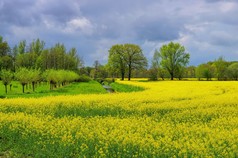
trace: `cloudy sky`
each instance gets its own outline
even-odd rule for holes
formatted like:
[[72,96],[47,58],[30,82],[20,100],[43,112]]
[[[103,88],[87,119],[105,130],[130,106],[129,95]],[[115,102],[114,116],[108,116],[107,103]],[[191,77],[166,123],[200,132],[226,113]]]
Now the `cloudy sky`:
[[99,60],[102,64],[107,63],[108,51],[112,45],[120,43],[131,43],[140,45],[147,58],[151,59],[155,49],[159,49],[162,45],[172,41],[181,43],[191,55],[190,61],[190,65],[197,65],[202,62],[216,59],[220,56],[224,56],[226,60],[238,60],[238,0],[64,0],[0,0],[0,35],[12,46],[18,44],[20,40],[25,40],[29,43],[33,40],[39,38],[45,41],[46,47],[50,47],[57,43],[64,43],[67,49],[76,47],[79,55],[83,58],[85,65],[92,65],[95,60]]

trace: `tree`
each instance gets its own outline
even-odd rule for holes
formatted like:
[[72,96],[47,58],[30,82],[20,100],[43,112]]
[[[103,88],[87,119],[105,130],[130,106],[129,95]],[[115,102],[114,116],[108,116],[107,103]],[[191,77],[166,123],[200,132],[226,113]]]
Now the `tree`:
[[9,51],[10,53],[10,48],[7,42],[5,41],[3,41],[3,37],[1,35],[0,38],[0,57],[8,55]]
[[24,40],[20,41],[20,42],[18,46],[18,54],[24,54],[26,51],[26,42],[27,41]]
[[96,62],[95,60],[93,65],[94,67],[94,71],[93,78],[94,80],[98,78],[99,76],[100,70],[100,66],[101,66],[98,60],[96,60]]
[[168,75],[167,71],[163,68],[159,67],[158,71],[158,75],[161,79],[162,78],[163,81],[165,77],[168,76]]
[[228,64],[223,57],[219,57],[218,59],[214,61],[214,64],[216,76],[218,80],[221,80],[225,78],[227,76],[225,76],[226,74],[226,70],[228,66]]
[[125,44],[124,47],[125,54],[125,58],[128,68],[128,80],[132,79],[131,78],[132,70],[135,69],[145,69],[147,65],[147,60],[144,55],[143,56],[142,50],[138,45],[132,44]]
[[13,69],[13,62],[10,52],[10,48],[7,42],[5,40],[4,42],[2,36],[0,36],[0,70],[3,69]]
[[44,79],[50,83],[50,90],[54,90],[53,89],[55,86],[56,88],[58,83],[58,86],[63,85],[65,85],[66,82],[71,82],[77,80],[79,77],[79,75],[72,71],[64,70],[59,70],[49,69],[51,70],[46,70],[43,74]]
[[210,81],[213,76],[214,72],[214,68],[211,64],[207,63],[208,64],[200,64],[196,69],[196,77],[200,80],[202,78],[206,78],[207,82],[209,79]]
[[183,66],[178,66],[175,76],[180,80],[183,78],[185,71],[185,67]]
[[67,54],[66,53],[65,65],[64,69],[71,70],[77,70],[78,68],[83,66],[83,62],[81,58],[77,55],[77,49],[75,48],[71,48]]
[[7,85],[9,85],[11,83],[13,76],[12,72],[8,70],[2,70],[1,73],[1,78],[3,83],[5,87],[5,89],[6,95],[8,91],[7,90]]
[[196,77],[196,73],[195,75],[196,71],[195,72],[196,68],[195,66],[190,66],[186,68],[185,72],[186,78],[195,78]]
[[232,63],[232,64],[228,66],[227,70],[227,74],[229,78],[231,78],[235,80],[238,80],[238,63],[236,62],[237,63]]
[[150,79],[151,80],[158,80],[158,77],[160,65],[160,58],[158,50],[155,50],[151,64],[151,67],[149,71]]
[[189,62],[190,55],[187,53],[185,53],[185,47],[180,45],[179,43],[175,43],[171,42],[167,45],[163,45],[160,49],[161,65],[161,66],[168,71],[169,75],[170,73],[171,80],[173,80],[175,75],[179,70],[181,68],[186,66]]
[[121,74],[121,80],[124,80],[126,68],[126,64],[124,48],[123,45],[114,45],[110,48],[109,53],[108,64],[110,68],[110,69],[115,70],[113,71],[119,70]]
[[25,85],[29,82],[30,78],[30,71],[28,69],[24,68],[22,68],[18,69],[18,70],[15,74],[15,76],[20,83],[21,83],[22,87],[22,91],[24,94],[25,90],[24,92]]
[[30,52],[38,54],[36,55],[39,56],[44,49],[45,43],[46,42],[39,40],[41,39],[37,39],[37,40],[32,42],[30,45]]
[[13,58],[9,55],[5,55],[5,56],[0,57],[0,69],[2,69],[13,70],[14,68],[13,62]]
[[41,78],[40,73],[41,73],[39,69],[33,69],[29,70],[29,79],[32,84],[33,93],[35,90],[35,85],[40,79]]
[[147,65],[147,60],[144,55],[143,56],[142,50],[138,45],[132,44],[126,44],[122,45],[113,45],[109,51],[109,56],[108,63],[109,67],[111,67],[116,70],[117,69],[119,69],[121,73],[122,80],[124,80],[126,70],[128,70],[128,80],[132,79],[131,78],[132,70],[138,69],[142,69],[146,67]]

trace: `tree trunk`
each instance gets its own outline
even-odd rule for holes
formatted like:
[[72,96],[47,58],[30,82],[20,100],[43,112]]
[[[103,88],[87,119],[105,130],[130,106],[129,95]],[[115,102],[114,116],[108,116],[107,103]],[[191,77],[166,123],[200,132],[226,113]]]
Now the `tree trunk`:
[[171,77],[171,80],[175,79],[174,78],[174,74],[172,73],[170,73]]
[[7,95],[7,84],[3,84],[5,85],[5,92]]
[[124,76],[125,74],[126,73],[122,72],[121,73],[122,77],[121,75],[121,80],[124,80]]
[[130,81],[131,77],[131,64],[129,64],[128,77],[128,81]]
[[25,84],[22,84],[22,90],[24,94],[24,90]]
[[32,82],[32,87],[34,93],[35,90],[35,82]]

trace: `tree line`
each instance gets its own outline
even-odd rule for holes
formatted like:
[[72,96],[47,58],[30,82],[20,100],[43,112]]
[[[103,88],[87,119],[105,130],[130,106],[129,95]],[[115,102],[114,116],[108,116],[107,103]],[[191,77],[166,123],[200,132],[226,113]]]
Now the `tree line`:
[[0,70],[4,69],[13,71],[14,72],[18,69],[22,67],[24,67],[30,69],[39,69],[42,71],[44,71],[48,69],[54,69],[58,70],[61,69],[70,70],[74,71],[79,69],[77,68],[82,64],[82,60],[78,56],[76,48],[71,48],[68,52],[66,49],[64,45],[64,44],[56,43],[53,47],[49,48],[45,48],[45,42],[39,39],[33,41],[27,45],[26,41],[24,40],[21,41],[11,49],[7,42],[3,40],[3,39],[0,35]]
[[127,77],[129,81],[133,77],[145,77],[154,80],[169,78],[172,80],[175,78],[179,79],[186,78],[195,78],[209,80],[216,78],[219,80],[238,80],[238,63],[234,61],[230,62],[226,61],[223,57],[220,57],[216,60],[201,64],[197,66],[188,66],[190,57],[190,54],[186,51],[185,47],[178,43],[171,42],[162,46],[159,50],[155,50],[153,58],[149,64],[140,46],[135,44],[118,44],[114,45],[109,49],[108,62],[104,65],[100,64],[97,59],[92,66],[84,66],[83,61],[78,55],[76,48],[72,48],[67,51],[64,45],[59,43],[50,48],[45,48],[45,42],[39,39],[34,40],[28,44],[27,44],[25,40],[20,41],[17,45],[12,48],[10,48],[7,42],[0,36],[0,71],[5,71],[5,70],[16,73],[23,68],[39,71],[42,73],[49,70],[67,70],[72,71],[80,75],[85,75],[97,80],[97,79],[112,78],[121,78],[122,81]]
[[76,73],[72,71],[68,70],[58,70],[50,69],[43,72],[42,72],[38,69],[28,69],[23,67],[23,68],[18,69],[14,74],[13,72],[9,70],[5,70],[5,69],[1,71],[1,79],[5,87],[5,92],[7,95],[8,89],[8,85],[10,85],[10,91],[12,85],[11,83],[14,79],[19,81],[22,86],[22,90],[23,94],[25,91],[25,87],[31,85],[33,93],[35,90],[36,85],[37,85],[43,81],[46,82],[48,82],[50,86],[50,90],[52,90],[55,88],[63,86],[74,81],[76,81],[79,79],[79,75]]

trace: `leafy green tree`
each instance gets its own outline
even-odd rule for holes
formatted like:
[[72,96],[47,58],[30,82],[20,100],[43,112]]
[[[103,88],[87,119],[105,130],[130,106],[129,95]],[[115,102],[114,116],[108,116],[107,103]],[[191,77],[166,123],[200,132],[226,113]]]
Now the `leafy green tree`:
[[3,83],[5,87],[5,91],[6,95],[8,91],[7,89],[7,85],[9,85],[11,83],[13,76],[12,72],[8,70],[5,70],[5,69],[1,71],[1,78]]
[[163,81],[164,79],[164,78],[168,76],[168,74],[166,70],[167,69],[165,69],[161,67],[159,67],[158,71],[158,75]]
[[36,67],[41,69],[42,71],[46,71],[45,70],[53,68],[51,61],[51,57],[49,49],[46,49],[42,51],[41,54],[37,59],[36,63]]
[[13,59],[10,55],[7,55],[0,57],[0,69],[14,70]]
[[216,60],[215,60],[213,64],[214,64],[215,69],[215,73],[218,80],[226,79],[225,78],[226,72],[228,65],[228,64],[223,57],[220,57]]
[[18,51],[18,54],[24,54],[26,51],[26,40],[22,40],[22,42],[21,40],[18,46],[18,50],[17,48]]
[[71,48],[67,54],[66,55],[65,64],[64,69],[68,70],[72,70],[74,71],[78,69],[78,68],[83,66],[83,62],[81,58],[77,55],[77,51],[76,48]]
[[115,70],[119,70],[121,75],[121,80],[124,80],[125,76],[126,69],[126,65],[125,54],[123,45],[117,45],[119,44],[115,45],[114,45],[110,48],[109,53],[108,64],[110,68],[110,69]]
[[56,71],[57,70],[49,69],[45,71],[42,76],[44,77],[44,79],[50,83],[50,90],[53,90],[54,86],[55,88],[58,81]]
[[56,85],[60,86],[61,85],[65,85],[66,82],[70,83],[71,82],[77,80],[79,77],[79,75],[72,71],[66,70],[60,70],[48,69],[50,70],[46,70],[43,74],[44,75],[42,75],[44,79],[50,83],[50,90],[52,90],[58,86]]
[[17,70],[15,74],[16,79],[21,83],[22,87],[22,91],[24,94],[25,90],[25,85],[27,85],[29,83],[30,79],[30,75],[31,75],[29,70],[26,68],[21,68]]
[[18,47],[19,46],[15,45],[12,50],[12,54],[13,64],[13,72],[17,71],[16,70],[16,60],[18,53]]
[[152,60],[151,65],[150,71],[149,69],[150,80],[158,80],[158,77],[160,65],[160,58],[158,50],[155,50]]
[[190,66],[185,69],[185,74],[187,78],[195,78],[196,76],[196,67],[194,66]]
[[131,78],[132,70],[137,69],[145,69],[147,66],[147,60],[145,56],[143,54],[142,50],[138,45],[132,44],[124,44],[125,58],[128,68],[128,80],[132,79]]
[[36,83],[41,79],[40,73],[41,75],[41,73],[39,69],[33,69],[29,70],[29,80],[32,84],[33,93],[35,91],[35,87]]
[[200,80],[202,78],[206,78],[207,82],[208,80],[212,80],[211,79],[214,75],[214,68],[211,64],[207,63],[208,64],[200,64],[196,69],[196,77]]
[[12,70],[13,68],[13,62],[10,52],[10,48],[7,42],[5,41],[3,41],[3,37],[1,35],[0,37],[0,70],[3,69],[7,69]]
[[97,60],[95,61],[94,61],[93,67],[94,65],[94,70],[93,73],[94,71],[93,78],[94,80],[98,78],[99,77],[100,69],[101,64],[100,64],[98,60]]
[[160,48],[161,66],[168,71],[169,75],[170,73],[171,80],[173,80],[175,75],[179,70],[181,68],[186,66],[189,62],[190,55],[187,53],[185,53],[185,47],[180,45],[179,43],[175,43],[171,42],[169,44],[165,45],[164,45]]
[[46,49],[42,51],[40,56],[38,57],[36,62],[37,68],[39,68],[43,71],[47,70],[48,69],[52,69],[61,70],[59,69],[71,70],[75,71],[79,69],[83,64],[83,61],[79,58],[77,54],[77,50],[74,48],[70,49],[70,51],[66,53],[66,49],[64,45],[58,43],[53,47],[49,49]]
[[10,48],[7,42],[5,41],[3,41],[3,37],[1,35],[0,38],[0,57],[8,55],[9,51],[10,53]]
[[180,80],[184,77],[185,71],[186,68],[183,66],[178,66],[175,76]]
[[33,53],[34,53],[38,56],[40,56],[41,52],[44,50],[45,42],[40,40],[40,39],[35,40],[37,41],[32,40],[34,41],[30,44],[30,52]]
[[227,76],[232,79],[237,80],[238,80],[238,63],[236,62],[234,63],[232,63],[232,64],[228,66],[227,71]]
[[143,56],[142,50],[138,45],[132,44],[125,44],[123,45],[114,45],[110,48],[109,53],[108,65],[113,69],[121,70],[120,71],[121,75],[121,79],[124,80],[126,70],[128,70],[128,80],[130,80],[132,72],[132,70],[137,69],[142,69],[146,67],[147,65],[147,60],[144,55]]

